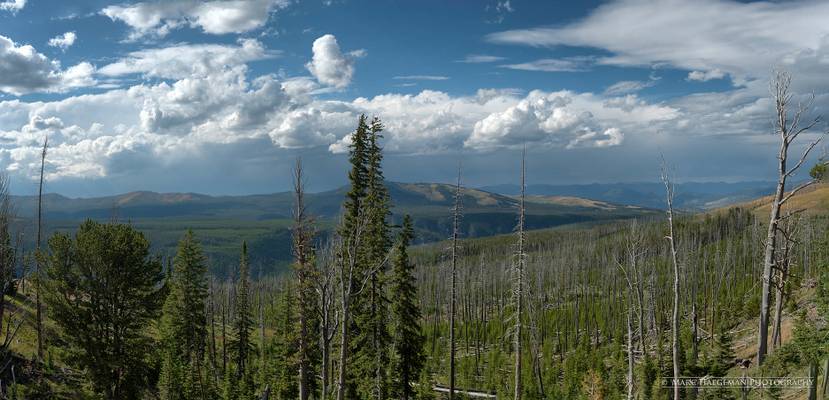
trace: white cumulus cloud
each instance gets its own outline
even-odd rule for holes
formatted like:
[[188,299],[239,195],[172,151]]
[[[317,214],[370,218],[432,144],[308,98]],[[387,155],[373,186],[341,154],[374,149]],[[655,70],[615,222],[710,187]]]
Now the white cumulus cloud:
[[275,57],[276,53],[266,50],[260,42],[254,39],[241,39],[238,46],[211,44],[181,44],[160,48],[145,49],[132,52],[125,57],[100,68],[98,72],[103,75],[113,77],[134,74],[140,74],[151,77],[174,79],[181,79],[194,76],[206,76],[228,67],[239,66],[251,61]]
[[0,35],[0,92],[18,95],[34,92],[62,92],[74,87],[89,86],[95,83],[92,74],[94,70],[91,64],[84,62],[62,71],[60,62],[50,59],[30,45],[19,45],[9,38]]
[[343,54],[335,36],[330,34],[327,34],[315,40],[312,47],[313,56],[311,61],[305,65],[309,71],[321,84],[328,85],[340,89],[344,88],[350,84],[354,74],[354,70],[353,60]]
[[200,29],[206,33],[213,34],[244,33],[263,27],[267,22],[272,12],[284,8],[288,5],[288,0],[221,0],[207,1],[185,0],[170,0],[155,2],[142,2],[131,4],[111,5],[100,12],[114,21],[122,21],[132,29],[130,39],[136,39],[149,34],[164,36],[172,30],[187,26]]
[[58,36],[52,38],[48,41],[48,45],[52,47],[57,47],[64,51],[70,47],[74,44],[77,38],[75,32],[71,31]]
[[15,13],[20,10],[24,8],[28,0],[7,0],[0,2],[0,11],[9,11]]

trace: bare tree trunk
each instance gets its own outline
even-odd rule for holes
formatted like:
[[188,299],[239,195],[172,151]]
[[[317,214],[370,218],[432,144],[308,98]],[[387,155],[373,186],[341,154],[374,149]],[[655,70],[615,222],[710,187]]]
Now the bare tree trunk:
[[449,314],[450,358],[449,396],[449,400],[453,400],[455,393],[455,376],[456,372],[455,359],[456,350],[455,335],[455,318],[456,288],[458,245],[462,204],[461,171],[459,166],[457,181],[455,189],[455,194],[453,210],[453,226],[451,250],[450,290],[449,309]]
[[228,359],[227,348],[227,331],[226,329],[227,325],[226,321],[228,313],[227,308],[229,304],[228,300],[229,294],[226,296],[222,292],[222,373],[224,377],[227,372],[227,363]]
[[776,133],[779,134],[781,143],[778,155],[778,180],[775,193],[772,199],[769,222],[764,252],[760,317],[759,321],[757,363],[761,366],[766,356],[768,343],[769,313],[772,275],[775,262],[776,238],[781,211],[784,204],[799,191],[815,182],[814,179],[802,184],[786,194],[786,180],[799,169],[806,160],[811,151],[821,141],[820,137],[809,143],[797,162],[790,170],[787,166],[787,160],[789,147],[800,134],[810,130],[820,121],[819,117],[804,126],[800,126],[801,118],[810,109],[814,96],[807,104],[800,104],[791,121],[789,121],[788,105],[792,98],[790,91],[791,76],[786,71],[776,71],[771,83],[772,96],[776,106]]
[[515,320],[513,345],[515,353],[514,370],[514,400],[520,400],[522,396],[522,332],[523,328],[522,321],[523,313],[524,279],[524,271],[526,259],[525,248],[525,158],[526,150],[522,151],[521,173],[520,182],[521,188],[519,204],[519,217],[517,231],[518,240],[514,273],[515,284],[514,291]]
[[632,337],[633,335],[631,324],[631,316],[629,311],[627,314],[627,346],[628,360],[627,383],[627,400],[634,400],[634,366],[633,341]]
[[309,277],[310,264],[311,242],[313,234],[309,219],[306,212],[303,170],[301,159],[297,158],[294,170],[294,208],[293,213],[294,225],[292,233],[292,241],[295,265],[295,274],[298,284],[297,298],[299,305],[299,319],[300,331],[298,344],[299,368],[298,375],[299,400],[307,400],[310,395],[309,387],[310,377],[308,372],[310,360],[309,353],[309,346],[307,340],[309,330],[308,323],[308,318],[311,312],[308,299],[310,287]]
[[214,282],[211,278],[209,298],[210,330],[211,334],[210,347],[210,356],[211,366],[216,383],[218,383],[218,378],[216,361],[217,357],[215,323],[215,295]]
[[[9,190],[9,177],[4,173],[0,173],[0,333],[2,333],[5,314],[6,294],[14,284],[15,267],[17,263],[17,250],[22,247],[20,244],[20,236],[18,236],[16,243],[13,242],[11,230],[14,218]],[[5,353],[6,346],[0,346]],[[9,328],[13,323],[9,321]]]
[[[327,399],[330,386],[331,374],[330,376],[331,362],[330,358],[331,350],[331,344],[337,329],[336,324],[332,319],[332,308],[334,300],[334,296],[331,285],[332,281],[332,259],[326,258],[319,264],[324,266],[325,269],[318,274],[317,290],[318,302],[318,307],[320,315],[320,323],[319,327],[320,333],[321,373],[320,381],[321,395],[321,399]],[[331,256],[330,250],[326,255]]]
[[[320,263],[326,268],[318,275],[319,279],[317,287],[320,314],[321,318],[320,325],[321,367],[321,397],[323,400],[328,398],[331,382],[331,345],[337,330],[337,316],[333,309],[335,300],[334,288],[332,287],[334,270],[333,259],[327,258]],[[334,254],[330,246],[326,255],[330,257]]]
[[818,363],[815,361],[811,361],[809,365],[809,381],[808,396],[808,400],[817,400],[817,389],[818,367]]
[[674,292],[672,319],[672,344],[673,376],[674,380],[673,384],[674,400],[680,400],[680,388],[677,381],[680,374],[679,361],[679,296],[679,268],[675,243],[673,217],[674,219],[673,205],[674,189],[670,179],[667,165],[663,165],[662,179],[666,189],[667,211],[669,233],[666,239],[669,241],[671,261],[673,266],[674,276],[673,288]]
[[[36,286],[35,290],[36,308],[36,324],[37,346],[37,354],[38,360],[43,360],[43,354],[44,350],[42,326],[42,307],[40,295],[40,289],[41,257],[37,257],[36,264]],[[45,161],[48,145],[48,136],[44,141],[41,156],[41,162],[38,197],[37,214],[36,252],[39,254],[41,249],[42,235],[42,200],[44,179]]]
[[785,190],[785,186],[786,176],[785,177],[787,151],[789,142],[784,137],[778,157],[779,161],[778,167],[779,175],[779,179],[776,187],[776,191],[772,201],[770,218],[764,252],[761,304],[758,337],[758,348],[757,359],[758,365],[762,365],[767,352],[768,338],[768,327],[770,288],[772,277],[776,244],[776,234],[780,211],[782,205],[781,201]]
[[[342,317],[341,326],[339,364],[338,389],[337,394],[337,400],[343,400],[345,399],[347,363],[349,336],[349,300],[348,298],[350,290],[345,288],[345,282],[343,285],[341,296],[341,307]],[[351,278],[348,283],[350,285]]]
[[788,268],[785,268],[780,271],[780,282],[775,287],[775,312],[773,320],[772,341],[772,349],[778,349],[782,344],[782,334],[781,330],[782,326],[782,311],[785,298],[784,299],[785,294],[784,287],[786,281],[788,277]]

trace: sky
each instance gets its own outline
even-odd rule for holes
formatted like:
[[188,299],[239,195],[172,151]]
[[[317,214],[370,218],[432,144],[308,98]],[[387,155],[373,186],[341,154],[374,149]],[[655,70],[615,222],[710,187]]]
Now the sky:
[[[521,148],[527,147],[527,181],[531,184],[558,184],[657,181],[661,156],[665,156],[679,181],[734,181],[774,179],[777,146],[768,81],[777,68],[790,72],[795,101],[806,103],[814,96],[809,118],[828,113],[829,101],[829,3],[820,1],[738,2],[717,0],[592,2],[507,0],[455,1],[247,0],[111,2],[95,1],[0,0],[0,166],[11,178],[13,194],[36,192],[42,142],[48,137],[47,190],[80,198],[142,190],[226,194],[266,193],[288,190],[295,158],[303,158],[310,191],[325,190],[346,184],[348,138],[361,113],[383,120],[386,178],[406,182],[452,182],[460,162],[466,186],[515,183],[519,173]],[[792,147],[796,153],[827,129],[822,122]]]

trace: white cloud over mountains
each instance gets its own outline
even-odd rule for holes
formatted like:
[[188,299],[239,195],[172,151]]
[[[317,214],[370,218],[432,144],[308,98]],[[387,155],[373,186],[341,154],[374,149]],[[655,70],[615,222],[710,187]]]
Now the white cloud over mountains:
[[217,0],[209,1],[187,0],[170,0],[166,1],[151,1],[108,6],[100,12],[114,21],[120,21],[128,25],[131,29],[130,39],[137,39],[146,35],[165,36],[172,30],[184,27],[197,28],[208,34],[223,34],[248,32],[263,27],[267,22],[271,13],[288,5],[288,0]]
[[[526,94],[512,89],[482,89],[471,95],[455,95],[426,89],[416,94],[391,93],[348,100],[323,100],[316,95],[327,87],[341,89],[350,85],[356,69],[352,58],[341,50],[336,37],[327,34],[315,40],[307,67],[313,77],[249,76],[248,63],[280,56],[255,39],[241,39],[235,44],[179,44],[133,51],[97,69],[86,62],[65,70],[29,46],[19,46],[6,39],[3,59],[21,59],[24,65],[39,66],[41,81],[31,78],[26,90],[50,90],[55,87],[95,85],[95,78],[113,80],[126,87],[96,93],[72,96],[57,101],[23,102],[16,100],[0,102],[0,160],[11,171],[31,177],[37,170],[39,146],[46,134],[50,139],[50,179],[105,177],[120,174],[135,174],[149,167],[203,162],[204,157],[235,157],[211,161],[232,164],[255,144],[257,151],[304,148],[336,153],[347,152],[348,137],[359,114],[381,116],[387,128],[384,145],[391,154],[428,154],[464,151],[484,152],[527,145],[537,148],[602,148],[622,146],[629,137],[651,137],[664,130],[677,134],[750,134],[764,119],[768,104],[753,101],[752,88],[737,89],[730,97],[726,94],[691,96],[664,103],[651,103],[633,94],[637,85],[625,84],[603,94],[536,90]],[[128,84],[135,75],[153,79],[140,84]],[[713,108],[711,104],[722,104],[724,108]],[[28,68],[26,74],[39,69]]]
[[[254,76],[248,66],[252,61],[271,60],[278,64],[281,53],[250,37],[226,44],[175,43],[136,50],[96,67],[86,62],[65,68],[34,48],[0,36],[0,91],[16,95],[37,92],[58,92],[108,83],[119,87],[52,100],[0,102],[0,163],[15,173],[30,177],[37,171],[39,146],[47,134],[52,144],[49,160],[50,179],[107,177],[122,174],[140,174],[150,167],[205,163],[238,166],[252,152],[266,157],[285,149],[305,149],[316,154],[347,152],[348,137],[359,114],[378,115],[386,126],[384,145],[391,154],[422,154],[493,151],[528,146],[539,149],[623,148],[630,143],[657,142],[666,136],[686,138],[739,135],[758,139],[767,133],[769,105],[764,79],[774,64],[783,64],[795,72],[795,90],[829,88],[825,75],[829,50],[828,29],[811,15],[828,15],[823,3],[794,3],[785,9],[776,3],[742,4],[710,0],[690,4],[671,0],[657,3],[630,0],[603,5],[582,20],[556,28],[537,28],[494,33],[487,40],[504,44],[596,47],[611,54],[603,57],[540,58],[534,61],[502,63],[502,56],[470,55],[461,62],[507,64],[491,66],[527,71],[583,71],[597,64],[658,67],[667,65],[687,71],[688,82],[730,78],[741,85],[725,92],[692,94],[663,101],[647,100],[635,93],[656,84],[657,78],[620,81],[595,94],[555,89],[524,91],[512,89],[483,89],[461,95],[426,89],[415,94],[387,93],[369,97],[343,98],[356,75],[355,58],[366,57],[366,50],[344,51],[334,34],[317,37],[307,54],[307,76],[287,76],[284,72]],[[286,5],[282,1],[145,2],[108,7],[102,13],[129,26],[132,37],[161,36],[184,25],[212,34],[250,31],[264,26],[270,14]],[[391,79],[438,81],[449,78],[442,75],[408,75]],[[765,28],[788,17],[785,33]],[[825,95],[818,97],[817,105],[829,104]],[[453,73],[451,83],[462,78]]]

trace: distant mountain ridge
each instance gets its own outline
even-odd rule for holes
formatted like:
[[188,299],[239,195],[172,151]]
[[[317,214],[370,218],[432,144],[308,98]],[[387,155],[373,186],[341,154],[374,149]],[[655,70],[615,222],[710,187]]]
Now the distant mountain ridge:
[[[290,258],[290,223],[293,194],[289,192],[236,196],[215,196],[193,193],[163,193],[137,191],[118,195],[89,198],[71,198],[56,194],[44,195],[45,223],[48,231],[74,231],[80,221],[87,219],[128,221],[147,234],[157,252],[169,255],[186,229],[192,228],[205,247],[206,253],[219,264],[235,263],[242,240],[248,241],[252,258],[267,264],[287,262]],[[393,206],[391,224],[399,224],[404,213],[413,217],[418,242],[444,240],[451,232],[450,212],[453,202],[455,189],[452,185],[437,183],[408,183],[386,182]],[[570,196],[534,196],[527,197],[526,212],[526,228],[539,229],[575,223],[587,223],[654,215],[656,210]],[[513,232],[517,222],[518,201],[515,197],[473,188],[463,188],[461,229],[464,237],[481,237]],[[321,237],[325,237],[336,224],[347,189],[343,187],[334,190],[305,194],[308,211],[316,218]],[[37,196],[13,196],[14,207],[30,234],[37,203]],[[31,235],[26,235],[27,246],[31,244]]]
[[[629,183],[553,185],[539,184],[527,186],[527,193],[533,195],[558,196],[571,196],[619,204],[625,204],[656,209],[665,209],[664,186],[661,182],[634,182]],[[770,181],[748,181],[735,183],[719,182],[695,182],[679,183],[675,185],[675,207],[691,211],[699,211],[717,208],[758,198],[773,193],[775,183]],[[481,190],[508,195],[516,195],[519,189],[517,185],[505,184],[499,185],[481,186]]]
[[[44,194],[44,203],[47,216],[54,219],[108,218],[113,217],[132,219],[138,218],[179,217],[191,216],[254,219],[289,218],[293,196],[292,192],[231,196],[216,196],[194,193],[162,193],[147,191],[135,191],[118,195],[86,198],[72,198],[54,193]],[[422,214],[446,214],[453,205],[455,188],[451,185],[438,183],[408,183],[386,182],[395,211]],[[628,210],[631,208],[606,202],[569,196],[550,196],[534,195],[528,197],[528,213],[535,214],[570,212]],[[465,213],[489,212],[515,212],[518,202],[516,197],[473,188],[462,188]],[[306,194],[309,211],[320,218],[332,218],[337,216],[348,188],[342,187],[334,190]],[[37,196],[25,196],[13,196],[13,202],[20,216],[35,215]]]

